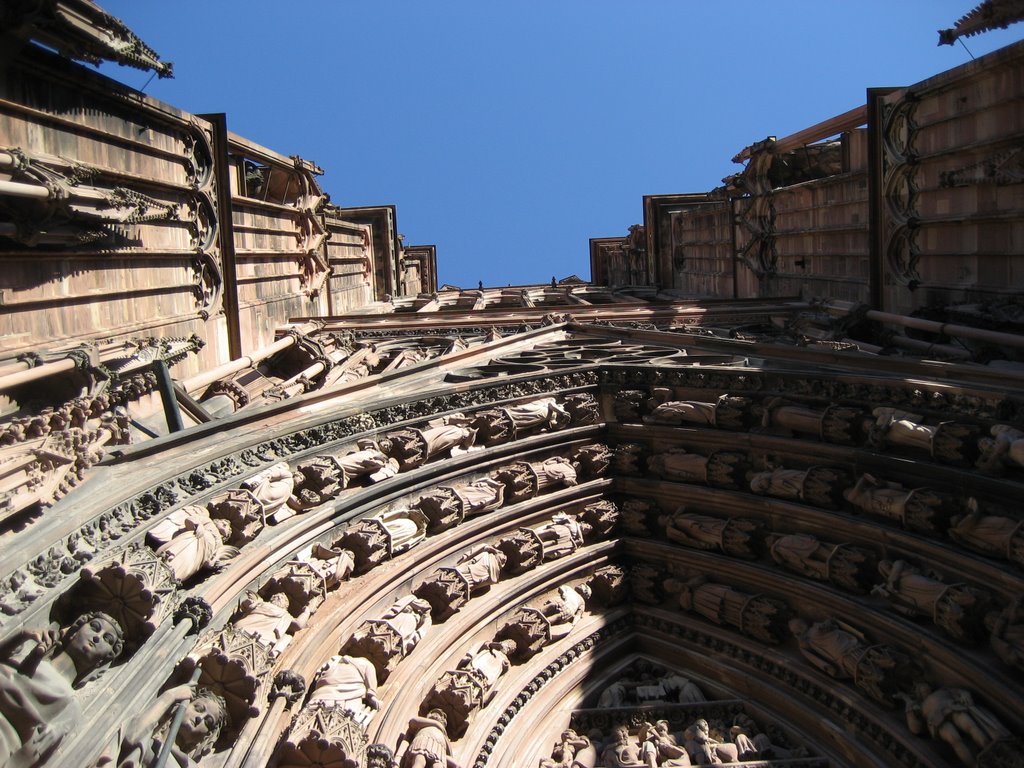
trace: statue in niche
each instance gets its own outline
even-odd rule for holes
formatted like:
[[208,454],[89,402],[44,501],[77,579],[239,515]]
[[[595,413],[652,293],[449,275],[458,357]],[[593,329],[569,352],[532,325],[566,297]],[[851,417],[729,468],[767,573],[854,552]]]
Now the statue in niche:
[[826,442],[845,445],[853,445],[861,441],[861,430],[864,414],[861,410],[849,407],[831,405],[821,411],[790,403],[780,398],[773,398],[766,401],[761,407],[763,427],[788,433],[807,434],[820,438]]
[[584,544],[584,528],[577,516],[564,513],[555,513],[550,521],[532,530],[537,539],[542,543],[542,559],[547,560],[554,560],[571,554]]
[[562,457],[553,457],[538,463],[534,463],[530,465],[537,479],[537,492],[542,493],[555,487],[571,487],[577,485],[577,475],[578,465]]
[[358,442],[359,449],[337,457],[337,461],[344,473],[342,487],[346,488],[356,480],[367,478],[372,482],[377,482],[394,476],[398,473],[400,468],[397,460],[389,457],[386,452],[392,448],[389,440],[382,439],[379,444],[369,440]]
[[628,730],[625,726],[618,726],[613,729],[613,734],[606,745],[601,756],[601,765],[607,768],[645,768],[645,764],[640,761],[639,749],[630,737]]
[[[705,719],[700,718],[690,725],[686,730],[684,735],[686,751],[693,762],[697,765],[709,765],[723,762],[723,758],[720,756],[718,748],[724,745],[710,735],[709,723]],[[726,755],[726,761],[735,763],[735,758],[731,759],[732,755]]]
[[671,578],[664,581],[665,591],[670,594],[677,594],[680,608],[703,616],[714,623],[733,627],[742,633],[766,643],[777,644],[782,642],[789,618],[789,609],[786,604],[778,600],[760,595],[751,595],[724,585],[707,583],[703,577],[696,577],[684,583]]
[[733,719],[729,732],[737,749],[739,761],[749,761],[757,759],[776,759],[781,760],[799,758],[808,756],[807,749],[801,746],[793,748],[781,746],[777,743],[773,743],[771,737],[761,731],[753,719],[743,713],[737,713]]
[[408,741],[408,747],[401,759],[400,768],[459,768],[458,764],[451,758],[451,748],[447,733],[447,717],[441,709],[433,709],[424,717],[412,717],[402,739]]
[[1024,432],[1009,425],[1003,424],[992,425],[990,431],[991,437],[982,438],[978,441],[979,457],[976,462],[976,466],[985,473],[995,475],[1001,475],[1008,466],[1017,469],[1024,468]]
[[443,486],[425,494],[415,501],[411,506],[419,510],[429,521],[429,532],[435,534],[447,529],[470,517],[488,512],[501,507],[504,502],[505,484],[491,477],[484,477],[467,484],[449,487]]
[[654,724],[646,723],[641,726],[641,731],[639,735],[641,740],[641,757],[645,766],[649,768],[657,768],[661,766],[690,766],[690,762],[688,754],[684,748],[679,746],[675,737],[669,730],[668,720],[659,720]]
[[393,557],[415,546],[426,537],[426,520],[415,508],[406,510],[391,510],[360,520],[351,526],[339,540],[339,544],[353,553],[359,573],[363,573],[389,558]]
[[1009,560],[1024,567],[1024,531],[1021,530],[1024,522],[1016,519],[1002,516],[982,515],[975,499],[971,498],[967,502],[967,513],[953,518],[948,534],[953,540],[977,552]]
[[691,680],[673,671],[661,677],[659,684],[665,694],[667,701],[682,703],[700,703],[707,700],[700,688]]
[[510,639],[484,643],[469,651],[459,663],[457,668],[467,672],[480,683],[484,691],[483,706],[487,702],[488,696],[501,676],[508,671],[510,664],[509,657],[514,656],[517,649],[515,641]]
[[345,473],[338,461],[332,456],[323,456],[298,464],[294,476],[293,494],[288,501],[288,506],[296,512],[303,512],[321,505],[336,497],[345,487],[346,478]]
[[387,434],[391,447],[390,456],[398,461],[401,470],[406,471],[419,466],[443,453],[453,456],[466,452],[474,445],[478,431],[469,426],[470,422],[463,414],[452,414],[430,424],[424,429],[403,429]]
[[[230,539],[225,542],[231,545],[240,547],[252,541],[266,526],[267,518],[263,505],[250,491],[243,488],[237,488],[215,496],[207,505],[207,509],[212,519],[226,520],[232,531]],[[288,509],[286,514],[290,516],[292,510]]]
[[312,547],[308,556],[299,560],[306,563],[322,576],[327,590],[333,590],[353,573],[355,566],[355,559],[353,553],[349,550],[338,547],[328,547],[317,542]]
[[1012,735],[991,712],[975,703],[971,692],[958,688],[941,688],[934,690],[924,682],[914,685],[913,696],[903,695],[907,725],[913,734],[922,735],[926,732],[934,739],[945,742],[965,765],[983,765],[982,753],[998,742],[1011,739]]
[[747,457],[741,453],[722,451],[717,451],[705,457],[682,448],[673,448],[662,453],[651,456],[647,459],[648,471],[655,476],[664,479],[679,482],[705,483],[719,488],[738,489],[745,473],[747,464]]
[[366,659],[358,656],[336,655],[324,664],[317,673],[312,686],[307,706],[326,706],[339,707],[351,713],[358,724],[365,727],[381,705],[376,693],[377,681],[376,669],[372,663]]
[[1022,610],[1022,598],[1018,597],[1000,613],[993,612],[986,616],[986,625],[990,630],[990,647],[1003,662],[1024,671],[1024,610]]
[[723,429],[744,430],[749,427],[751,401],[746,398],[723,394],[713,403],[694,401],[674,401],[666,399],[672,395],[670,390],[663,388],[655,388],[650,415],[643,417],[643,422],[651,424],[678,425],[689,424],[712,426]]
[[880,516],[897,522],[905,528],[925,533],[940,534],[945,532],[956,504],[952,498],[927,488],[905,489],[897,483],[880,481],[866,472],[857,481],[855,485],[843,491],[843,497],[853,506],[869,514]]
[[588,737],[579,735],[572,729],[567,729],[561,733],[559,740],[553,747],[551,757],[542,759],[539,764],[539,768],[570,768],[577,763],[574,759],[577,753],[587,748],[591,743]]
[[480,644],[466,653],[455,670],[445,672],[436,682],[421,707],[444,710],[447,720],[447,732],[457,736],[463,729],[467,720],[474,710],[487,705],[492,697],[497,683],[510,667],[509,657],[517,651],[515,640],[507,639]]
[[579,516],[583,529],[583,535],[586,540],[604,538],[610,534],[620,519],[620,513],[616,504],[608,499],[589,504],[580,512]]
[[54,630],[18,630],[0,644],[0,764],[14,768],[37,766],[47,761],[65,737],[79,726],[83,713],[74,691],[99,676],[122,652],[124,645],[122,629],[114,619],[103,613],[94,612],[81,615],[62,632]]
[[557,640],[569,634],[573,627],[582,617],[586,609],[586,602],[591,596],[591,589],[585,584],[581,584],[574,587],[564,586],[558,587],[557,596],[544,601],[539,611],[548,620],[551,640]]
[[123,731],[117,764],[118,768],[151,768],[155,766],[162,747],[167,738],[174,715],[180,704],[187,701],[185,713],[171,750],[169,764],[183,768],[195,766],[201,758],[210,753],[222,730],[228,724],[229,716],[225,700],[214,692],[187,684],[174,687],[160,694],[153,704],[126,725]]
[[734,518],[722,519],[710,516],[684,512],[686,507],[681,507],[672,515],[659,516],[659,524],[664,527],[666,536],[670,540],[692,548],[721,552],[731,556],[747,559],[757,559],[762,548],[763,526],[758,522],[742,518]]
[[793,500],[832,509],[839,508],[843,495],[843,488],[848,484],[848,479],[843,471],[835,468],[817,466],[804,470],[779,468],[754,474],[750,479],[750,490],[754,493],[787,500]]
[[515,504],[535,496],[537,492],[537,480],[530,464],[523,462],[516,462],[497,468],[490,473],[490,477],[503,485],[503,496],[505,504]]
[[775,562],[789,570],[819,581],[826,581],[852,591],[865,592],[870,590],[876,579],[876,565],[874,556],[865,550],[846,544],[833,544],[821,541],[809,534],[768,534],[767,541],[771,557]]
[[875,420],[868,429],[868,439],[870,444],[878,448],[890,443],[925,452],[934,459],[944,463],[966,466],[973,464],[978,455],[978,429],[972,425],[948,421],[932,426],[920,423],[921,416],[889,407],[880,407],[872,411]]
[[355,633],[346,646],[346,653],[353,656],[362,656],[374,663],[379,679],[386,678],[402,658],[409,654],[432,625],[430,614],[431,604],[411,594],[396,601],[380,618],[366,621]]
[[939,628],[955,639],[967,642],[976,642],[982,640],[984,629],[984,618],[991,605],[991,596],[985,591],[962,584],[947,584],[936,578],[927,575],[903,560],[881,560],[877,568],[885,581],[874,587],[873,592],[887,598],[897,612],[913,617],[921,616],[930,618]]
[[156,549],[157,554],[161,556],[179,581],[184,581],[205,569],[215,569],[236,555],[238,550],[225,544],[232,536],[231,523],[222,519],[212,519],[205,507],[190,505],[173,512],[158,523],[150,530],[147,539]]
[[452,615],[476,593],[482,592],[500,580],[502,569],[506,562],[506,556],[502,551],[487,544],[482,544],[463,554],[453,568],[446,567],[438,568],[433,577],[420,584],[415,591],[416,595],[428,601],[431,605],[434,616],[438,619]]
[[790,621],[789,627],[797,641],[801,653],[810,664],[836,679],[851,680],[875,700],[885,704],[892,704],[900,691],[908,686],[913,667],[909,657],[889,645],[869,644],[858,631],[836,620],[831,619],[810,625],[800,617]]
[[532,401],[502,408],[512,422],[516,435],[527,430],[543,426],[553,431],[568,426],[571,420],[571,414],[553,397],[543,397]]
[[282,591],[274,592],[265,597],[249,590],[241,601],[233,623],[236,629],[244,631],[253,636],[276,656],[281,653],[289,642],[291,634],[305,626],[313,607],[308,606],[300,616],[294,617],[289,610],[289,596]]
[[287,503],[293,492],[295,481],[294,474],[286,462],[279,462],[246,479],[240,484],[243,489],[250,491],[258,502],[263,505],[264,515],[275,522],[281,522],[277,517],[279,513],[283,515],[283,520],[295,513],[286,507]]

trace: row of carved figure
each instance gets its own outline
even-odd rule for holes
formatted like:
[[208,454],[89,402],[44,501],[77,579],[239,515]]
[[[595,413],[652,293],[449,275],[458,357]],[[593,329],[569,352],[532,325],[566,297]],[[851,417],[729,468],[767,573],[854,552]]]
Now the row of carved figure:
[[974,466],[988,474],[1001,474],[1008,469],[1024,470],[1024,431],[1008,424],[977,424],[947,420],[930,424],[920,415],[890,407],[877,407],[870,412],[855,406],[833,404],[817,409],[775,397],[756,402],[750,397],[724,394],[712,402],[670,399],[673,392],[667,388],[653,388],[653,396],[638,390],[619,391],[615,399],[615,411],[619,421],[642,421],[650,424],[710,426],[720,429],[749,432],[759,431],[790,436],[813,437],[826,442],[844,445],[859,445],[882,451],[895,447],[906,449],[914,456],[924,455],[938,462],[959,466]]
[[776,468],[757,472],[750,470],[755,463],[765,463],[761,458],[734,451],[714,451],[707,456],[677,447],[644,458],[645,449],[637,444],[623,444],[613,450],[613,465],[619,475],[642,476],[641,467],[646,464],[648,475],[677,482],[706,484],[718,488],[747,491],[760,495],[831,509],[863,513],[898,524],[907,530],[937,536],[945,536],[976,552],[1024,566],[1024,548],[1020,531],[1022,520],[1005,513],[1002,508],[989,510],[972,497],[960,497],[928,487],[908,487],[864,472],[855,481],[842,467],[816,466],[805,469]]
[[[671,722],[666,719],[641,723],[631,735],[629,727],[623,724],[610,729],[607,738],[601,728],[592,728],[584,735],[571,728],[564,730],[552,750],[551,757],[540,760],[539,768],[657,768],[661,766],[698,766],[727,763],[786,759],[804,757],[807,751],[802,748],[788,748],[772,742],[772,738],[760,730],[750,716],[740,713],[733,717],[730,725],[720,719],[697,718],[681,731],[673,731]],[[808,767],[821,765],[821,761],[807,761]]]
[[[220,644],[219,659],[226,644],[256,644],[247,657],[262,656],[264,669],[255,670],[236,653],[234,681],[247,680],[254,690],[296,631],[306,625],[329,592],[354,573],[363,573],[394,554],[418,543],[426,533],[424,520],[413,507],[357,522],[329,544],[313,544],[276,571],[258,592],[247,592],[227,627],[205,644]],[[164,541],[153,552],[143,547],[131,548],[115,561],[85,569],[74,598],[94,605],[110,605],[113,615],[101,614],[103,627],[118,638],[119,649],[124,646],[125,629],[134,649],[151,633],[171,602],[170,572],[179,580],[195,573],[194,568],[216,564],[236,550],[224,542],[253,536],[252,519],[232,508],[232,494],[204,507],[187,507],[159,524],[150,541]],[[614,505],[604,502],[588,506],[580,515],[559,514],[550,522],[464,554],[452,569],[441,568],[416,589],[430,599],[411,595],[398,601],[379,618],[366,621],[343,650],[364,675],[369,664],[376,679],[384,679],[412,649],[430,626],[432,609],[442,619],[499,578],[506,559],[500,547],[515,548],[515,537],[529,535],[537,544],[537,553],[547,559],[563,556],[582,544],[585,536],[608,534],[617,517]],[[483,481],[493,492],[498,505],[506,498],[518,500],[563,483],[576,483],[576,463],[557,457],[532,464],[523,462],[493,472],[513,485],[506,495],[503,482],[489,477]],[[146,723],[164,728],[179,701],[192,708],[225,710],[220,724],[228,722],[225,706],[216,702],[225,691],[195,694],[195,686],[176,686],[162,694],[148,712]],[[25,765],[42,764],[67,730],[27,743],[26,750],[36,756]],[[261,505],[259,488],[268,473],[250,479],[241,490]],[[582,457],[607,456],[607,448],[596,444],[579,449]],[[199,749],[181,746],[195,760],[216,741],[216,734]],[[17,738],[31,738],[27,728],[15,727],[20,736],[11,736],[12,753],[21,748]],[[530,481],[525,489],[514,484],[525,471]],[[535,564],[517,560],[517,573]],[[607,467],[607,460],[595,464],[584,458],[589,468]],[[179,739],[183,745],[190,740],[188,728]],[[251,707],[255,693],[244,695]]]
[[[1009,742],[1017,743],[1008,729],[991,713],[974,703],[972,694],[966,690],[937,687],[925,680],[925,671],[920,661],[896,646],[871,641],[864,632],[837,618],[818,621],[797,616],[784,601],[761,594],[751,594],[723,584],[709,583],[704,576],[685,577],[650,564],[635,565],[627,572],[615,565],[600,569],[587,581],[594,589],[609,605],[629,598],[641,603],[660,605],[668,595],[682,610],[765,643],[780,645],[792,634],[803,657],[816,668],[838,680],[849,681],[874,700],[888,707],[904,705],[908,727],[915,734],[929,733],[934,738],[945,742],[968,764],[974,765],[974,753],[994,747],[1002,751]],[[1004,623],[992,645],[1005,644],[1019,666],[1023,651],[1024,625],[1017,602],[996,620]],[[896,587],[912,595],[916,588],[926,589],[933,603],[943,604],[945,586],[924,577],[898,560],[891,569],[896,576]],[[613,683],[604,693],[600,706],[632,704],[628,687],[617,688]],[[679,702],[695,701],[691,691],[680,686]]]
[[[317,674],[305,712],[298,714],[288,737],[288,755],[307,754],[328,743],[320,757],[361,754],[366,746],[347,722],[348,717],[363,729],[372,716],[376,701],[375,684],[386,680],[435,622],[446,620],[468,602],[508,575],[518,574],[542,562],[566,556],[587,543],[608,535],[617,519],[617,510],[612,502],[596,502],[575,514],[560,511],[549,521],[505,537],[492,544],[476,545],[457,557],[452,567],[441,567],[414,587],[412,594],[398,600],[382,617],[365,621],[330,662]],[[402,765],[412,765],[424,741],[440,727],[447,739],[460,737],[471,714],[491,701],[497,681],[513,663],[523,663],[547,644],[566,636],[582,615],[591,590],[585,583],[574,587],[563,587],[537,607],[521,606],[491,640],[472,648],[454,669],[447,671],[438,679],[420,708],[427,716],[415,719],[405,740],[410,744]],[[519,550],[524,536],[533,547],[532,555],[508,557]],[[347,716],[323,711],[326,706],[347,711]],[[327,730],[340,735],[334,742],[324,737]],[[291,765],[289,756],[282,765]]]
[[1005,663],[1022,668],[1023,648],[1013,648],[1007,638],[1014,638],[1017,609],[1012,605],[999,612],[996,595],[983,588],[962,583],[945,581],[932,571],[918,568],[904,560],[880,560],[873,549],[823,539],[810,534],[769,532],[760,521],[742,517],[720,517],[692,512],[683,507],[670,514],[659,514],[657,507],[645,500],[633,499],[623,503],[623,525],[627,533],[646,536],[657,535],[684,546],[754,561],[766,554],[776,563],[792,572],[857,593],[869,592],[885,597],[896,612],[911,617],[929,619],[949,637],[964,643],[981,642],[989,629],[992,647]]

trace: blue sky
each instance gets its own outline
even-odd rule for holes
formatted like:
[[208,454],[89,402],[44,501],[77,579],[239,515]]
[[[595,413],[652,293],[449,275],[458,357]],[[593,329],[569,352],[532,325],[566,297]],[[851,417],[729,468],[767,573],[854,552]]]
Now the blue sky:
[[[868,87],[909,85],[971,60],[963,45],[937,47],[937,29],[949,27],[973,6],[966,0],[862,0],[842,2],[697,2],[693,0],[522,0],[518,3],[392,0],[347,1],[178,0],[174,3],[100,0],[104,9],[123,20],[175,67],[175,79],[149,81],[144,92],[193,113],[227,112],[229,129],[286,155],[298,154],[323,166],[322,186],[339,206],[397,204],[399,230],[410,244],[433,243],[438,247],[439,282],[468,286],[544,282],[573,273],[589,278],[588,238],[622,235],[642,218],[642,195],[706,191],[737,170],[730,157],[766,135],[784,136],[860,105]],[[1024,37],[1024,24],[964,41],[978,57]],[[133,87],[142,88],[150,74],[108,65],[103,71]]]

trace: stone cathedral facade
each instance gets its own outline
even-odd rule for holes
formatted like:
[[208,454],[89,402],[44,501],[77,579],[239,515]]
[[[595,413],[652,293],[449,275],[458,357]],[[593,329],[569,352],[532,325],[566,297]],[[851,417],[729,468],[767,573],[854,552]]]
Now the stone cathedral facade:
[[[0,16],[0,766],[203,766],[207,768],[651,767],[722,764],[790,766],[1024,766],[1024,268],[1024,43],[905,88],[867,89],[863,106],[790,136],[752,141],[719,189],[644,198],[644,220],[624,235],[591,240],[591,275],[505,288],[438,286],[435,247],[404,243],[394,206],[339,208],[321,190],[316,163],[262,147],[229,131],[229,114],[193,115],[135,92],[78,64],[106,59],[170,76],[171,65],[90,0],[3,3]],[[944,43],[1017,20],[1024,9],[990,0],[941,33]]]

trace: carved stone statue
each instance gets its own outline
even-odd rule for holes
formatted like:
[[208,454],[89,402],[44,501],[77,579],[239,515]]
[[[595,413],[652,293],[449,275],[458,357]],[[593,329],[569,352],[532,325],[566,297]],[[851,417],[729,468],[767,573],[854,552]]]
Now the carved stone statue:
[[36,766],[45,763],[65,737],[80,725],[83,714],[74,691],[103,672],[120,654],[124,646],[121,627],[106,613],[85,613],[59,634],[56,630],[18,630],[0,644],[0,764],[7,766]]
[[574,764],[574,758],[578,752],[587,748],[590,744],[589,737],[577,735],[573,729],[566,729],[560,736],[559,741],[554,744],[550,759],[544,758],[539,763],[539,768],[571,768]]
[[792,571],[816,580],[829,582],[846,589],[862,592],[869,591],[874,583],[876,574],[874,556],[865,550],[845,544],[833,544],[821,541],[809,534],[768,534],[770,556],[775,562]]
[[334,706],[347,710],[359,724],[365,727],[372,717],[374,712],[381,707],[376,694],[377,680],[376,669],[372,663],[366,659],[356,656],[339,655],[333,657],[321,667],[314,679],[307,705]]
[[410,653],[431,626],[430,603],[413,595],[397,600],[379,619],[365,621],[346,645],[346,651],[349,655],[362,656],[373,662],[380,680],[385,679],[395,667],[399,661]]
[[571,419],[569,412],[552,397],[545,397],[501,409],[508,415],[514,426],[516,434],[535,427],[545,426],[550,429],[555,430],[568,425]]
[[641,410],[648,397],[646,393],[638,390],[618,390],[615,395],[613,402],[614,415],[617,421],[626,423],[641,421]]
[[650,535],[652,527],[652,518],[657,509],[650,501],[642,499],[628,499],[621,504],[622,514],[622,527],[628,535],[645,536]]
[[921,616],[929,618],[941,629],[955,639],[968,642],[979,642],[984,636],[984,618],[991,605],[991,595],[983,590],[962,584],[947,584],[940,580],[926,575],[903,560],[881,560],[877,568],[886,581],[875,586],[873,592],[887,598],[895,610],[907,616]]
[[861,438],[861,425],[864,415],[859,409],[832,405],[821,411],[790,403],[780,398],[772,398],[762,405],[762,426],[786,432],[813,435],[827,442],[848,445],[856,444]]
[[[642,418],[645,423],[673,425],[691,424],[713,426],[724,429],[743,430],[749,426],[749,411],[750,401],[746,398],[722,395],[713,403],[693,401],[677,401],[665,400],[656,405],[648,416]],[[669,394],[666,390],[655,389],[655,402]]]
[[706,483],[714,487],[730,489],[740,489],[747,464],[747,456],[738,452],[717,451],[706,457],[699,454],[691,453],[681,448],[672,448],[665,452],[651,456],[647,460],[648,471],[656,477],[679,482]]
[[869,441],[878,447],[887,442],[926,452],[934,459],[945,463],[966,466],[973,464],[978,455],[978,429],[972,425],[946,421],[934,426],[922,424],[920,416],[893,408],[883,407],[872,410],[875,421],[869,430]]
[[659,522],[664,528],[668,539],[686,546],[704,550],[719,551],[725,554],[746,559],[757,559],[762,548],[763,529],[760,523],[742,518],[734,518],[722,519],[710,516],[684,512],[686,507],[681,507],[673,516],[666,515],[659,518]]
[[353,481],[366,477],[373,483],[396,475],[399,471],[399,461],[389,457],[381,448],[369,443],[359,449],[336,458],[344,473],[343,487],[348,487]]
[[1003,473],[1007,467],[1017,469],[1024,468],[1024,432],[1009,425],[1003,424],[998,424],[991,427],[990,431],[991,437],[982,438],[978,442],[980,457],[975,464],[985,473],[998,475]]
[[828,467],[817,466],[804,470],[779,468],[754,474],[750,480],[750,490],[755,493],[789,500],[793,500],[828,508],[838,508],[843,497],[842,492],[849,479],[842,470]]
[[628,573],[628,580],[630,595],[634,600],[650,605],[657,605],[661,603],[663,596],[662,582],[665,576],[662,570],[647,563],[633,564]]
[[948,527],[950,518],[956,506],[952,498],[926,488],[907,490],[896,483],[880,481],[865,472],[854,486],[843,491],[844,498],[852,505],[867,513],[894,520],[909,529],[927,533],[942,534]]
[[601,765],[605,768],[645,768],[645,764],[640,761],[639,749],[630,737],[628,730],[625,726],[620,726],[613,729],[613,734],[606,745],[601,757]]
[[582,617],[586,609],[586,600],[590,598],[591,594],[590,588],[583,583],[575,587],[561,586],[557,592],[557,596],[548,600],[541,606],[540,611],[548,620],[550,628],[550,639],[555,640],[568,635],[572,628]]
[[404,429],[387,434],[391,445],[390,456],[398,461],[401,470],[405,471],[420,466],[430,459],[447,452],[450,456],[467,451],[476,442],[477,430],[469,426],[470,421],[461,414],[453,414],[433,423],[425,429]]
[[297,512],[302,512],[321,505],[334,498],[345,488],[346,475],[338,460],[331,456],[321,456],[299,464],[294,474],[293,494],[288,501],[288,506]]
[[559,457],[553,457],[538,463],[534,463],[530,465],[536,477],[537,487],[537,492],[541,493],[556,487],[569,487],[577,485],[577,467],[567,459]]
[[161,694],[150,707],[129,723],[123,731],[118,759],[118,768],[151,768],[156,765],[157,758],[167,737],[175,711],[185,702],[185,715],[172,747],[170,764],[184,768],[195,766],[200,759],[211,751],[223,727],[227,725],[229,717],[226,703],[222,697],[206,689],[195,690],[193,685],[182,685],[170,689]]
[[920,735],[926,732],[934,739],[945,742],[965,765],[983,765],[976,750],[984,751],[997,742],[1011,738],[1011,734],[991,712],[975,703],[971,692],[958,688],[940,688],[934,691],[926,684],[920,683],[915,686],[913,697],[905,696],[907,725],[911,732]]
[[285,507],[292,494],[294,486],[294,474],[286,462],[280,462],[242,481],[241,487],[251,492],[258,502],[262,504],[265,516],[278,522],[291,516],[295,512]]
[[458,764],[451,758],[451,749],[446,729],[447,725],[445,712],[434,708],[424,717],[414,717],[410,720],[406,733],[402,737],[410,743],[401,760],[400,768],[459,768]]
[[413,547],[425,538],[427,521],[417,509],[410,508],[386,511],[361,520],[351,526],[339,540],[339,544],[353,553],[355,559],[357,571],[363,573],[389,558],[393,557]]
[[541,543],[544,560],[553,560],[570,554],[580,547],[584,545],[584,530],[582,525],[575,515],[563,513],[555,513],[550,521],[532,530]]
[[416,588],[415,594],[429,602],[435,618],[440,619],[451,615],[465,604],[476,593],[482,592],[500,580],[502,569],[506,562],[506,556],[498,549],[484,543],[461,555],[454,568],[446,567],[438,568],[433,577],[426,580]]
[[456,737],[460,734],[473,711],[487,705],[493,695],[496,684],[510,667],[509,656],[516,652],[515,640],[505,640],[483,643],[468,651],[455,670],[445,672],[436,682],[423,703],[423,708],[440,709],[445,713],[447,720],[447,732]]
[[1002,516],[982,515],[975,500],[969,499],[967,513],[953,519],[953,524],[948,533],[953,540],[977,552],[1012,561],[1024,567],[1024,521]]
[[1000,613],[992,612],[986,618],[986,624],[991,631],[990,646],[996,654],[1003,662],[1024,671],[1024,610],[1022,610],[1022,599],[1018,597]]
[[231,525],[223,519],[212,519],[205,507],[190,505],[173,512],[154,526],[148,534],[148,539],[156,548],[156,552],[163,558],[179,581],[183,581],[205,569],[215,569],[238,553],[236,549],[224,543],[231,538]]
[[649,768],[657,768],[661,766],[683,767],[691,765],[688,754],[684,748],[678,745],[676,738],[670,731],[668,721],[659,719],[654,725],[644,724],[639,735],[641,739],[641,757],[645,765]]
[[680,607],[684,610],[694,612],[717,624],[731,626],[742,633],[764,642],[775,644],[782,642],[789,617],[789,609],[786,604],[778,600],[760,595],[751,595],[724,585],[707,583],[703,577],[697,577],[684,583],[674,579],[666,579],[664,587],[669,594],[677,594]]
[[833,619],[815,623],[809,626],[803,619],[796,618],[790,621],[790,628],[797,641],[801,653],[812,665],[834,678],[850,680],[876,700],[886,704],[892,704],[900,690],[908,685],[913,668],[909,657],[889,645],[872,645],[856,630]]
[[233,623],[236,629],[242,630],[255,637],[276,656],[287,646],[291,634],[304,626],[308,620],[309,610],[295,618],[289,611],[289,597],[283,592],[274,592],[265,598],[250,590],[241,601]]
[[643,474],[643,468],[647,463],[644,446],[633,443],[619,443],[612,451],[612,465],[617,476],[638,477]]

